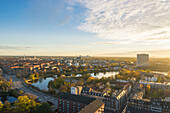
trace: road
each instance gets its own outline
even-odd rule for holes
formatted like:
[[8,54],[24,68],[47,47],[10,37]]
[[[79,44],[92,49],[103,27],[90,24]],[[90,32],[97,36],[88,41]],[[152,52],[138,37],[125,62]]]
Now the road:
[[52,96],[36,90],[31,87],[30,87],[24,82],[20,79],[18,78],[14,75],[5,75],[4,78],[8,79],[6,80],[12,79],[12,80],[14,84],[14,88],[16,88],[25,92],[26,92],[36,95],[38,100],[41,102],[45,102],[50,101],[54,104],[53,112],[56,108],[57,110],[58,104],[58,99],[57,98]]

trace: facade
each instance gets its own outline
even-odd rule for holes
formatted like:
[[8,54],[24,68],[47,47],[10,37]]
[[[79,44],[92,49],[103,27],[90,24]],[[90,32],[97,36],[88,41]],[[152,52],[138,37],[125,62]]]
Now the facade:
[[152,100],[144,99],[129,99],[127,103],[127,108],[126,113],[170,113],[170,102],[164,101],[160,99],[150,99]]
[[122,89],[117,93],[112,96],[108,96],[104,93],[98,93],[91,90],[91,88],[85,87],[83,87],[81,94],[82,95],[86,96],[91,97],[102,100],[105,104],[105,113],[112,113],[120,111],[122,106],[127,98],[127,97],[131,91],[131,87],[130,83],[129,83],[125,85],[123,89]]
[[78,86],[74,87],[71,87],[71,94],[80,95],[82,90],[82,86]]
[[164,93],[165,97],[169,97],[170,99],[170,87],[167,87],[167,86],[162,89],[164,89]]
[[170,82],[159,83],[157,82],[149,82],[141,80],[138,82],[146,87],[147,87],[149,84],[151,88],[159,88],[166,87],[170,87]]
[[76,95],[67,93],[60,93],[59,97],[58,98],[58,112],[61,113],[77,113],[83,109],[84,108],[91,103],[97,99],[89,97],[88,97],[80,95]]
[[149,54],[137,54],[137,65],[138,67],[149,66]]

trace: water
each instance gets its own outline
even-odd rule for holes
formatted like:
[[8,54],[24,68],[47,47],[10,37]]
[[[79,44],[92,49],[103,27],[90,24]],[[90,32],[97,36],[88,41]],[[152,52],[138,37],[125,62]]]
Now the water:
[[107,72],[105,73],[95,73],[97,74],[93,73],[91,75],[92,77],[99,78],[99,79],[103,77],[109,77],[113,75],[114,76],[117,74],[119,74],[119,72]]
[[[52,77],[41,78],[36,82],[31,84],[34,86],[40,89],[41,90],[48,90],[48,85],[49,81],[54,80],[54,78],[57,78],[57,75],[55,75]],[[104,73],[101,72],[99,73],[90,73],[92,77],[99,78],[99,79],[103,77],[108,77],[113,75],[114,76],[120,72],[102,72]],[[82,76],[82,74],[77,74],[76,77]],[[73,75],[68,75],[71,76]]]
[[[6,101],[9,101],[11,103],[15,102],[15,101],[18,99],[12,96],[7,96],[7,100]],[[0,97],[0,100],[3,104],[5,101],[2,101],[1,100],[2,97]]]
[[53,80],[52,81],[55,79],[52,77],[48,77],[44,78],[40,78],[37,82],[31,84],[34,86],[40,89],[41,90],[48,90],[48,85],[49,81]]
[[[114,76],[117,74],[119,74],[119,72],[102,72],[104,73],[101,72],[99,73],[89,73],[92,77],[99,78],[99,79],[103,77],[109,77],[113,75]],[[81,77],[83,75],[81,74],[77,74],[76,77]],[[72,75],[71,74],[71,76],[72,76]]]
[[154,73],[164,74],[166,77],[168,74],[168,72],[163,72],[155,71],[151,71]]

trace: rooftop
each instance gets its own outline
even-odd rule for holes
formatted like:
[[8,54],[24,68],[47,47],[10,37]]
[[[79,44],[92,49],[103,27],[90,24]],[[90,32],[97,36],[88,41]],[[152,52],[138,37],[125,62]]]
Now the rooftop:
[[95,98],[88,97],[80,95],[77,95],[66,93],[61,92],[58,98],[63,99],[70,100],[71,101],[78,102],[84,104],[89,104],[95,100]]
[[95,113],[103,104],[104,106],[104,102],[98,99],[97,99],[88,105],[83,109],[78,113]]

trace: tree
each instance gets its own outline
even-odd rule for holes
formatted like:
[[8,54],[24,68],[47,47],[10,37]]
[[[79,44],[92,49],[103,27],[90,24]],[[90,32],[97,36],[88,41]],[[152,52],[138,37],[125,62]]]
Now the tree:
[[33,100],[28,98],[28,96],[19,96],[17,102],[16,100],[14,104],[15,106],[15,110],[18,112],[23,112],[28,111],[29,112],[35,108],[36,106],[36,102]]
[[37,72],[35,72],[35,76],[38,77],[39,77],[39,73]]
[[170,76],[170,72],[168,72],[168,76]]
[[65,92],[65,94],[68,90],[68,86],[66,85],[61,85],[60,87],[60,91],[63,92]]
[[5,101],[3,107],[4,105],[4,111],[10,111],[11,109],[11,107],[9,101]]
[[22,76],[20,75],[22,74],[18,73],[16,75],[18,78]]
[[76,75],[74,74],[72,74],[72,77],[76,77]]
[[157,78],[157,82],[161,83],[161,79],[162,80],[160,76],[158,77]]
[[152,70],[148,69],[147,68],[146,73],[150,73],[151,71]]
[[92,76],[89,74],[85,74],[81,76],[83,77],[82,78],[86,80],[90,77]]
[[9,79],[9,81],[11,86],[11,88],[13,84],[12,79]]
[[87,80],[87,82],[90,82],[95,80],[95,78],[93,77],[89,77]]
[[35,113],[52,113],[51,107],[50,106],[47,102],[43,102],[40,106],[38,106]]
[[33,74],[29,76],[29,79],[35,80],[35,74]]
[[37,99],[37,96],[33,94],[29,93],[25,93],[23,94],[29,97],[29,99],[35,99],[33,100]]
[[40,70],[39,73],[40,76],[44,76],[44,71]]
[[61,84],[63,84],[65,80],[63,78],[59,77],[53,81],[49,81],[52,82],[48,84],[50,84],[49,87],[51,85],[56,88],[59,88]]
[[71,87],[75,87],[77,85],[75,83],[71,83],[69,86],[71,89]]
[[2,111],[3,107],[3,105],[1,101],[0,102],[0,111]]

